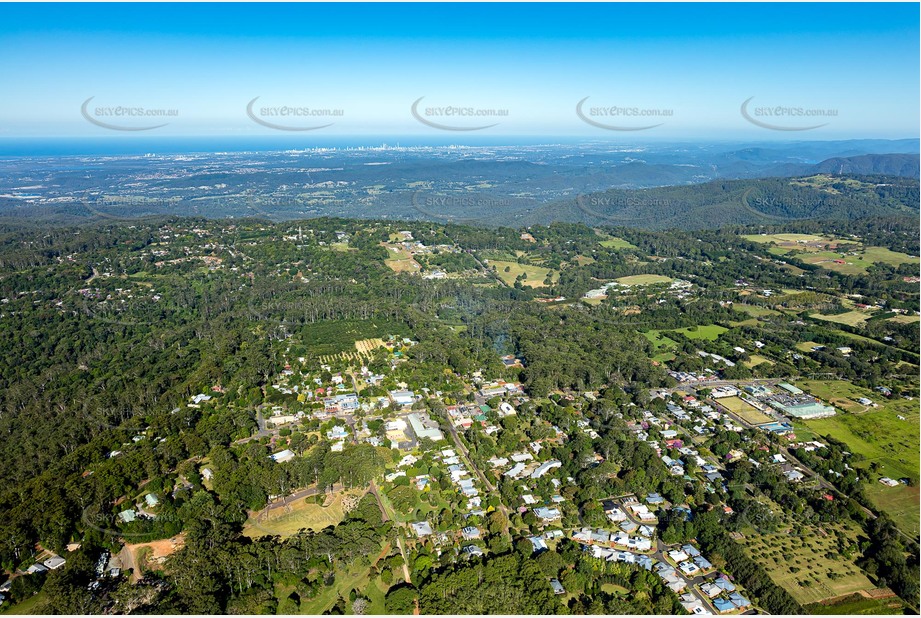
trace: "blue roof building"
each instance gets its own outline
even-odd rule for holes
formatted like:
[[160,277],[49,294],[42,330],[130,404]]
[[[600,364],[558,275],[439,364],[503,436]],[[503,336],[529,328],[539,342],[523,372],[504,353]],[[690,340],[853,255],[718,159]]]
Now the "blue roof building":
[[722,613],[732,611],[737,608],[733,603],[725,599],[718,598],[713,601],[714,608],[719,612]]

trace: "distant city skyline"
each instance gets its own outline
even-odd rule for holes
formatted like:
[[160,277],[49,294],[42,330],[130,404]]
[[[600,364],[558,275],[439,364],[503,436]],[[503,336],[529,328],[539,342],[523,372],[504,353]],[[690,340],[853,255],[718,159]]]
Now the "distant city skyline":
[[405,4],[53,5],[0,4],[0,80],[7,86],[0,107],[0,138],[140,138],[192,136],[255,138],[266,136],[313,145],[353,138],[370,145],[401,138],[444,143],[472,143],[563,137],[624,143],[669,140],[813,140],[861,138],[911,138],[919,135],[919,8],[917,4],[534,4]]

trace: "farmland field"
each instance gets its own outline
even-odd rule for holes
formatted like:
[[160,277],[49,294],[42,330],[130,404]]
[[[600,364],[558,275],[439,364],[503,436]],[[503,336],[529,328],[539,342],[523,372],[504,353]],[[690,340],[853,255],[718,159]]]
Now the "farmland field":
[[807,243],[812,244],[816,244],[821,243],[825,244],[834,242],[834,240],[819,235],[788,233],[781,233],[779,234],[757,234],[743,235],[742,237],[749,241],[761,243],[768,243],[773,242],[783,246],[797,247],[798,246],[806,246]]
[[[845,545],[854,545],[861,532],[858,528],[838,523],[808,525],[801,528],[761,534],[751,530],[744,530],[746,550],[764,567],[775,583],[784,588],[801,604],[812,603],[875,588],[873,584],[853,562],[840,555],[841,544],[839,538],[843,540]],[[834,554],[832,559],[826,554]]]
[[865,489],[866,496],[881,510],[888,514],[897,525],[908,534],[915,536],[919,533],[919,501],[921,501],[921,490],[917,487],[908,487],[901,484],[895,487],[888,487],[875,481]]
[[[919,263],[918,257],[876,246],[860,247],[858,242],[805,234],[775,234],[771,235],[743,235],[746,240],[761,243],[774,243],[778,245],[767,250],[774,255],[792,255],[806,263],[820,266],[827,269],[844,274],[864,274],[873,263],[883,263],[895,266],[905,263]],[[842,244],[848,244],[849,248],[841,247],[844,252],[835,248]]]
[[640,286],[673,282],[672,278],[663,275],[647,274],[635,275],[627,276],[616,279],[617,282],[623,285],[632,286]]

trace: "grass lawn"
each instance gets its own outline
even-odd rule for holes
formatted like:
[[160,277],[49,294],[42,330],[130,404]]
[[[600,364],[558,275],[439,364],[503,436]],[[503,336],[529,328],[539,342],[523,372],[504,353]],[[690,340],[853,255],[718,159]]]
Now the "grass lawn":
[[651,342],[657,355],[652,356],[652,360],[662,362],[672,360],[676,357],[672,351],[679,345],[673,340],[662,334],[662,332],[657,330],[652,330],[640,333]]
[[733,321],[728,324],[734,328],[745,326],[757,326],[760,324],[757,318],[747,318],[749,319],[738,321]]
[[758,410],[738,397],[726,397],[717,400],[718,404],[724,407],[734,413],[747,422],[754,425],[772,422],[774,419]]
[[513,261],[489,260],[489,267],[495,267],[497,275],[508,285],[514,285],[516,278],[523,273],[528,277],[522,282],[524,286],[534,287],[544,287],[544,281],[549,273],[554,281],[557,277],[557,273],[547,268],[530,265],[523,265]]
[[614,584],[605,583],[600,586],[601,590],[607,593],[612,594],[621,595],[621,596],[629,594],[631,592],[627,588]]
[[767,534],[760,534],[750,529],[744,530],[746,538],[742,542],[751,556],[764,567],[774,582],[786,589],[800,604],[812,603],[875,588],[873,584],[854,563],[854,558],[849,559],[838,553],[838,543],[835,531],[841,532],[853,543],[862,532],[856,526],[830,522],[821,526],[809,525],[801,529],[785,530]]
[[266,535],[290,536],[303,529],[320,530],[328,526],[338,524],[343,518],[345,514],[342,504],[341,492],[328,507],[316,504],[313,496],[297,500],[285,507],[273,509],[261,519],[257,516],[251,516],[244,525],[243,534],[253,538]]
[[673,340],[662,334],[662,331],[656,330],[651,330],[641,333],[641,334],[649,340],[657,351],[661,348],[674,349],[678,344]]
[[883,247],[866,247],[863,252],[865,260],[872,263],[876,263],[880,262],[896,266],[903,263],[919,263],[919,257],[913,256],[903,253],[895,252]]
[[866,495],[879,509],[887,513],[898,526],[909,535],[917,536],[919,532],[919,503],[921,503],[921,490],[917,487],[908,487],[901,484],[895,487],[888,487],[876,482],[865,488]]
[[671,332],[679,332],[683,334],[691,340],[703,339],[711,341],[715,340],[728,329],[722,326],[716,325],[699,325],[675,330]]
[[774,365],[775,363],[769,359],[760,355],[755,354],[751,355],[749,360],[744,362],[747,367],[751,368],[764,363]]
[[49,613],[50,609],[45,605],[48,601],[48,596],[43,590],[17,604],[13,605],[6,603],[0,609],[0,613],[15,615],[37,615]]
[[921,316],[917,315],[898,315],[888,318],[889,321],[901,323],[913,323],[921,321]]
[[824,345],[813,341],[808,341],[804,342],[801,342],[796,345],[797,350],[808,353],[812,351],[812,348],[822,345]]
[[617,282],[623,285],[632,286],[640,286],[664,283],[670,283],[674,280],[667,276],[651,274],[644,274],[642,275],[637,275],[627,276],[616,279]]
[[617,237],[610,237],[598,243],[603,247],[607,248],[620,249],[636,249],[637,247],[629,242]]

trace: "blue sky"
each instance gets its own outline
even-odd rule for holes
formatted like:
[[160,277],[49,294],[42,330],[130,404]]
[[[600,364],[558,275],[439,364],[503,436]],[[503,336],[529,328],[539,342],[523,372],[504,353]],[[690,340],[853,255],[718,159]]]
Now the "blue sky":
[[[572,136],[605,139],[832,139],[855,137],[918,137],[919,131],[919,6],[915,4],[397,4],[257,4],[104,4],[0,5],[0,78],[5,95],[0,102],[0,137],[122,136],[122,132],[98,126],[81,115],[81,105],[92,96],[87,112],[92,118],[119,128],[163,127],[123,135],[195,135],[254,136],[280,133],[249,118],[245,106],[257,96],[252,114],[283,127],[331,126],[294,135],[326,136],[437,135],[453,134],[420,122],[409,112],[413,102],[425,96],[416,113],[439,125],[467,129],[497,123],[495,127],[456,134]],[[432,115],[432,107],[506,111],[508,115],[487,118]],[[175,110],[179,115],[151,119],[112,114],[117,107]],[[341,111],[341,115],[283,117],[267,115],[276,107]],[[582,115],[621,129],[660,125],[643,131],[614,131],[590,125],[576,114],[576,104],[587,97]],[[750,97],[749,115],[776,128],[822,127],[806,131],[779,131],[748,122],[739,109]],[[610,111],[610,107],[637,109],[656,118]],[[801,116],[800,109],[823,110],[819,119]]]

